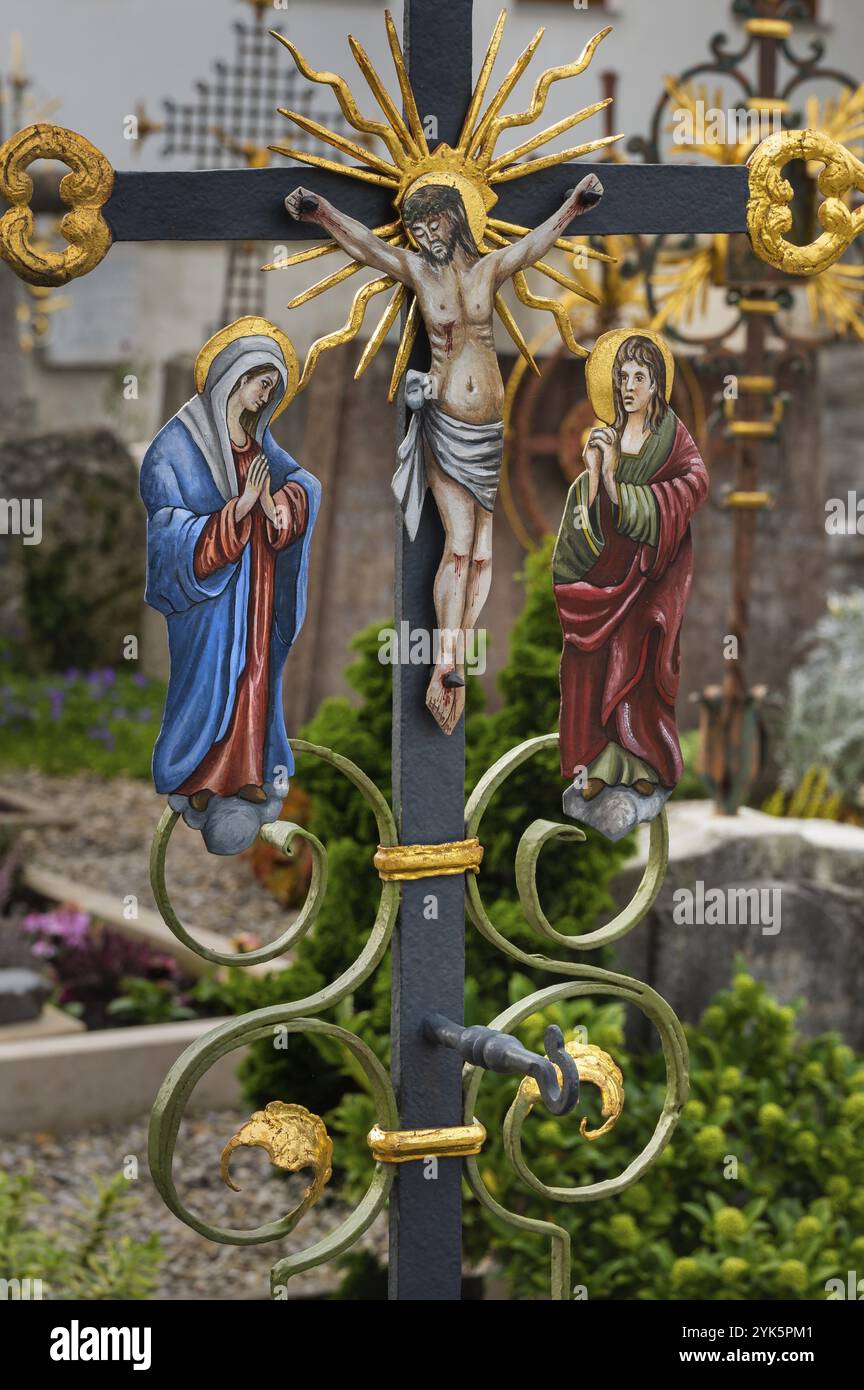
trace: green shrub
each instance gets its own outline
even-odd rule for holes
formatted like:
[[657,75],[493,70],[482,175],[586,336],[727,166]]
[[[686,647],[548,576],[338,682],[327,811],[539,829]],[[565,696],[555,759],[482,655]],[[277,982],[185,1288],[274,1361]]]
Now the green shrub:
[[[688,1032],[692,1094],[669,1146],[641,1180],[620,1195],[575,1207],[546,1202],[526,1189],[505,1160],[500,1126],[515,1094],[515,1080],[486,1075],[477,1112],[490,1134],[478,1163],[495,1198],[511,1211],[556,1222],[570,1231],[573,1243],[572,1284],[584,1286],[590,1299],[814,1300],[827,1298],[826,1281],[860,1268],[864,1241],[864,1064],[835,1034],[806,1041],[795,1029],[796,1008],[779,1006],[756,981],[742,971]],[[623,1170],[650,1138],[662,1106],[666,1070],[659,1052],[628,1054],[623,1041],[623,1008],[582,1000],[557,1006],[527,1020],[518,1031],[524,1044],[540,1052],[546,1023],[557,1021],[568,1037],[578,1024],[621,1065],[625,1080],[625,1109],[614,1130],[591,1144],[579,1137],[579,1115],[588,1112],[592,1126],[599,1117],[598,1091],[586,1085],[578,1112],[559,1120],[537,1106],[523,1128],[523,1149],[530,1167],[548,1185],[573,1186],[608,1179]],[[542,1239],[492,1218],[469,1194],[464,1205],[465,1254],[476,1262],[490,1252],[515,1300],[549,1296],[549,1249]],[[356,1200],[368,1184],[370,1171],[365,1135],[373,1119],[370,1099],[351,1094],[328,1117],[348,1196]],[[511,980],[511,998],[524,997],[534,986],[525,976]]]
[[120,983],[121,993],[106,1005],[106,1013],[113,1025],[149,1025],[191,1020],[197,1016],[196,1011],[182,1000],[172,982],[132,976],[123,978]]
[[673,800],[707,799],[709,794],[705,782],[696,770],[696,765],[698,760],[700,735],[697,729],[686,731],[680,735],[680,741],[684,766],[681,778],[673,794]]
[[132,1196],[129,1182],[120,1173],[106,1183],[95,1181],[95,1195],[82,1198],[80,1208],[64,1218],[53,1218],[50,1229],[34,1225],[32,1208],[47,1201],[36,1191],[32,1173],[10,1174],[0,1172],[0,1280],[42,1280],[42,1297],[72,1300],[144,1300],[153,1295],[162,1258],[158,1235],[152,1235],[142,1241],[115,1234],[117,1216],[140,1199]]

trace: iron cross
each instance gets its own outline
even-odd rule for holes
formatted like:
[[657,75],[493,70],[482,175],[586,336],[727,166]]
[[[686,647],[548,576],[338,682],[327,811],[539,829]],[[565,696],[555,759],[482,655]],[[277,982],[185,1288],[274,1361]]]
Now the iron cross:
[[[277,167],[180,173],[117,172],[80,136],[38,125],[0,150],[0,190],[13,206],[0,225],[0,251],[22,277],[38,283],[57,283],[94,268],[114,241],[306,241],[325,232],[287,217],[283,199],[297,182],[296,171]],[[457,1031],[463,1017],[464,955],[464,876],[456,873],[404,883],[394,950],[392,1010],[393,1078],[403,1130],[458,1126],[462,1123],[461,1058],[455,1050],[434,1046],[422,1024],[429,1015],[443,1015]],[[580,163],[558,165],[503,185],[495,214],[508,223],[532,227],[552,215],[572,187],[591,172],[601,174],[605,195],[590,217],[590,234],[736,233],[748,230],[748,199],[753,193],[745,167],[679,167]],[[393,691],[393,803],[401,846],[448,845],[465,837],[464,719],[447,738],[428,716],[424,704],[425,668],[397,663]],[[459,1300],[461,1276],[461,1159],[444,1157],[432,1182],[421,1163],[400,1166],[391,1203],[391,1298],[401,1300]],[[472,0],[405,0],[404,49],[420,119],[435,116],[436,143],[456,144],[472,95]],[[432,585],[442,546],[442,528],[434,506],[425,505],[414,543],[407,540],[400,516],[396,517],[396,624],[412,630],[433,630]],[[39,157],[60,157],[73,168],[64,195],[76,208],[65,228],[70,250],[52,258],[31,248],[26,165]],[[388,189],[322,168],[303,171],[303,185],[371,228],[388,223],[394,215]],[[795,258],[773,213],[787,199],[770,184],[784,162],[782,149],[771,147],[765,157],[761,252]],[[827,172],[835,183],[822,189],[837,202],[842,184],[861,187],[864,169],[835,145]],[[835,207],[836,256],[858,227],[841,228]],[[410,365],[422,367],[428,352],[420,330]],[[395,425],[398,439],[405,433],[405,408],[400,398]],[[424,910],[431,894],[437,901],[434,921]],[[384,439],[381,462],[391,454],[390,439]]]

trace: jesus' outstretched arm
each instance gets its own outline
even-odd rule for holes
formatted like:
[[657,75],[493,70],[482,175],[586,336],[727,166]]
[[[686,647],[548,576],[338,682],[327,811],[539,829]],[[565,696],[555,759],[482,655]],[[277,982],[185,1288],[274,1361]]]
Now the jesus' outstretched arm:
[[604,192],[601,182],[594,174],[588,174],[572,191],[565,202],[557,212],[514,244],[489,254],[487,260],[492,263],[495,287],[499,288],[515,274],[528,268],[547,254],[572,220],[597,204]]
[[349,256],[407,286],[413,287],[411,264],[412,254],[404,249],[392,246],[367,228],[364,224],[340,212],[328,200],[299,186],[285,200],[286,209],[294,220],[315,222],[322,226]]

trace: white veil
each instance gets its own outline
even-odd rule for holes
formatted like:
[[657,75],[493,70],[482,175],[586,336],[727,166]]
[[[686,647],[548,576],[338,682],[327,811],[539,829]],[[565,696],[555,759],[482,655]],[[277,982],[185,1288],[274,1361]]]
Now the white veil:
[[279,375],[279,381],[258,416],[255,428],[255,439],[260,444],[270,420],[287,387],[287,368],[280,347],[270,338],[262,335],[238,338],[221,350],[211,364],[203,390],[181,407],[176,416],[186,427],[205,458],[216,486],[225,500],[238,495],[237,479],[227,421],[227,403],[232,391],[241,377],[255,367],[264,366],[275,369]]

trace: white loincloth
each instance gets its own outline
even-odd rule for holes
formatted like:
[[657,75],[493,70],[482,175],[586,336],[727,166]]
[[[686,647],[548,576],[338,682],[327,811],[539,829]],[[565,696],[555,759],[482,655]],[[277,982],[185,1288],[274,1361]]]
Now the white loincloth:
[[462,422],[444,412],[430,394],[431,382],[430,375],[411,370],[406,376],[406,401],[413,413],[407,434],[398,450],[399,466],[392,480],[392,489],[402,509],[405,527],[412,542],[416,536],[428,483],[424,455],[424,441],[442,471],[467,490],[477,503],[489,512],[493,511],[499,482],[503,451],[504,425],[502,420],[480,425]]

